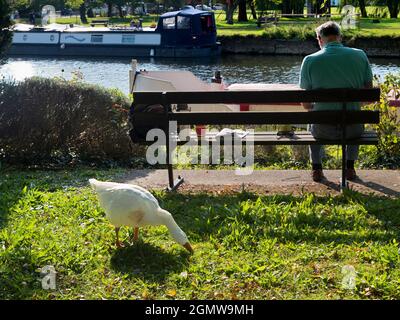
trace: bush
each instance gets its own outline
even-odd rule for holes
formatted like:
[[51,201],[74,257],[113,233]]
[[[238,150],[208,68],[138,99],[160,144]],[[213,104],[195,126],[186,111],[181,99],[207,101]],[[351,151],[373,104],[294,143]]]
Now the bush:
[[292,26],[271,26],[270,28],[266,28],[264,32],[263,31],[263,36],[269,39],[287,39],[310,40],[315,40],[315,33],[316,23],[311,25],[304,25],[300,26],[296,25]]
[[394,90],[396,98],[399,98],[400,88],[400,74],[390,74],[385,77],[384,81],[380,83],[381,93],[381,97],[380,102],[370,108],[380,110],[380,123],[372,127],[378,132],[379,144],[375,150],[371,149],[375,147],[365,147],[360,157],[363,163],[363,166],[372,167],[399,168],[400,164],[400,139],[399,135],[400,131],[400,121],[396,114],[396,107],[390,106],[388,96],[391,91]]
[[8,81],[4,80],[0,81],[0,152],[5,162],[9,163],[40,164],[57,161],[63,163],[69,163],[74,160],[95,161],[103,161],[107,160],[122,161],[128,160],[132,155],[133,147],[127,134],[128,128],[128,110],[131,103],[121,92],[83,83],[75,80],[69,81],[59,78],[50,79],[35,77],[21,82]]

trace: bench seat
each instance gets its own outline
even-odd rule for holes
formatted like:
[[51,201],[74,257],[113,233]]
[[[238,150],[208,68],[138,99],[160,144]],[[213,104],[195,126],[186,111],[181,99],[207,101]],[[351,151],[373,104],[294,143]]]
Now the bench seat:
[[[343,142],[339,139],[335,140],[316,140],[309,131],[296,131],[294,137],[278,136],[276,131],[272,131],[270,132],[256,132],[254,134],[249,134],[242,139],[242,143],[244,144],[248,141],[253,141],[255,145],[339,145]],[[354,139],[349,139],[345,142],[348,144],[363,145],[377,145],[378,141],[376,132],[366,131],[360,138]],[[221,137],[216,137],[216,133],[207,132],[204,138],[206,142],[210,144],[215,143],[217,139],[221,139]],[[182,145],[188,142],[188,140],[179,140],[176,135],[171,137],[171,142]],[[138,143],[151,145],[155,142],[149,141],[134,141]],[[198,144],[205,144],[204,139],[198,139]],[[190,136],[192,140],[197,139],[197,137],[194,133]]]

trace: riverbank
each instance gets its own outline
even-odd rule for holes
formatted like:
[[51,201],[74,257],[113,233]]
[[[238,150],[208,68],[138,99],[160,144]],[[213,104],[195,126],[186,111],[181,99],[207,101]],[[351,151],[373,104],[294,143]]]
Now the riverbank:
[[[218,39],[221,43],[222,47],[222,52],[226,54],[256,54],[279,55],[299,55],[304,56],[315,52],[319,50],[317,41],[313,39],[299,40],[301,39],[271,39],[261,36],[219,36]],[[359,37],[357,38],[345,38],[343,42],[346,46],[358,48],[364,50],[369,57],[377,57],[400,58],[400,38],[386,37],[369,37],[367,38]]]

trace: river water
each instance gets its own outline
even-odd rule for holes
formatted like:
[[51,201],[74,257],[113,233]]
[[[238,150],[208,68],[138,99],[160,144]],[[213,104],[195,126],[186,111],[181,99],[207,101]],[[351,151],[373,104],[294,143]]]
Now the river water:
[[[298,56],[265,56],[243,55],[229,55],[218,58],[186,59],[138,59],[138,69],[155,70],[186,70],[190,71],[203,80],[208,81],[216,70],[220,70],[225,82],[230,83],[297,83],[302,57]],[[13,57],[4,65],[0,67],[0,73],[2,77],[18,80],[33,76],[55,77],[56,76],[71,79],[73,72],[78,71],[82,73],[84,81],[112,88],[117,88],[127,94],[129,85],[128,76],[130,65],[130,59],[104,59],[64,58],[47,58]],[[370,58],[373,73],[382,77],[388,73],[400,73],[400,59],[386,59]]]

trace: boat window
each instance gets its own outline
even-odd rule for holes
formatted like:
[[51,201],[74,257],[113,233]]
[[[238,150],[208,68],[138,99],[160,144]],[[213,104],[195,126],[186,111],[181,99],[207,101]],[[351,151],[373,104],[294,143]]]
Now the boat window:
[[190,19],[189,17],[179,16],[177,18],[177,28],[180,29],[190,29]]
[[213,20],[211,15],[204,15],[200,17],[201,26],[202,32],[210,32],[214,31],[214,27]]
[[168,18],[164,18],[163,21],[163,29],[175,29],[175,17],[172,17]]
[[123,34],[122,37],[122,43],[135,43],[135,35],[127,34]]
[[103,41],[103,35],[91,35],[91,42],[94,43],[102,43]]

